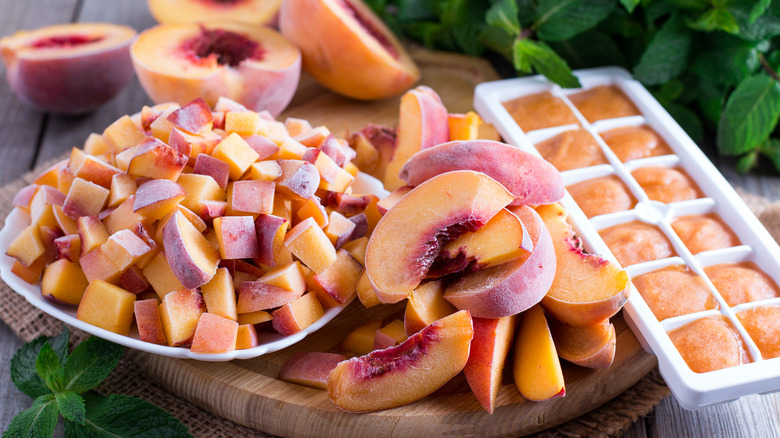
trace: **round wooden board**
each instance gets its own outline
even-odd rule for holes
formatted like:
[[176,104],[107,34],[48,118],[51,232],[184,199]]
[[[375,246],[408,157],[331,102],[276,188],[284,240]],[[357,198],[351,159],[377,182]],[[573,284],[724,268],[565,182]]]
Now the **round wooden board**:
[[[280,351],[253,359],[227,362],[203,362],[170,358],[136,351],[129,354],[152,377],[176,394],[216,414],[240,424],[277,435],[303,437],[340,436],[403,437],[517,436],[549,428],[579,416],[607,402],[632,386],[656,366],[655,357],[644,351],[620,315],[614,318],[617,337],[616,358],[608,370],[591,370],[563,363],[567,396],[542,402],[531,402],[524,399],[515,388],[508,369],[492,416],[479,405],[462,376],[458,376],[431,396],[411,405],[370,414],[354,414],[341,411],[329,401],[326,392],[280,381],[275,378],[285,360],[297,351],[337,351],[341,341],[352,329],[365,322],[379,318],[387,322],[395,318],[403,319],[403,303],[366,309],[357,300],[326,326],[297,344]],[[399,97],[376,102],[359,102],[338,96],[323,89],[304,75],[296,97],[281,118],[296,117],[308,119],[314,125],[326,125],[336,134],[342,136],[351,129],[358,130],[370,123],[394,126],[398,119]],[[412,53],[423,71],[422,82],[437,91],[450,112],[471,111],[474,85],[499,77],[486,61],[468,57],[417,50]]]

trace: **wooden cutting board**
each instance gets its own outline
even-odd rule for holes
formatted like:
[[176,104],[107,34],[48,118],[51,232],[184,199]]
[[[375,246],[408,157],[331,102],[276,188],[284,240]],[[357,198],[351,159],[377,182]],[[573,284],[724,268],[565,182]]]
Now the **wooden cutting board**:
[[[387,323],[394,318],[403,319],[403,303],[366,309],[356,300],[329,324],[297,344],[278,352],[252,359],[215,363],[176,359],[133,351],[133,358],[146,372],[174,393],[216,414],[240,424],[272,434],[297,437],[348,436],[362,437],[517,436],[545,429],[577,417],[605,403],[631,387],[656,366],[655,357],[644,351],[620,315],[614,318],[617,335],[617,350],[613,365],[608,370],[591,370],[564,363],[566,396],[543,402],[529,402],[520,395],[507,372],[492,415],[487,413],[477,402],[461,374],[431,396],[419,402],[399,408],[368,414],[352,414],[341,411],[329,401],[326,392],[280,381],[275,378],[281,366],[289,356],[298,351],[336,351],[346,334],[359,325],[372,319],[383,318]],[[395,126],[398,118],[399,97],[371,103],[353,101],[328,92],[304,75],[296,98],[282,117],[300,117],[310,120],[313,125],[326,125],[339,136],[371,123]],[[471,109],[474,85],[499,78],[487,62],[469,57],[418,50],[413,54],[423,72],[421,82],[435,89],[450,112],[464,112]]]

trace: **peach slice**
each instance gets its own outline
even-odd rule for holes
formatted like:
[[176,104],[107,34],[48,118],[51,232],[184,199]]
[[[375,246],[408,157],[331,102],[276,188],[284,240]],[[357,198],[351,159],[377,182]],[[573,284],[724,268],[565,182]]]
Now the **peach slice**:
[[[419,86],[403,95],[401,100],[399,113],[398,134],[394,150],[385,170],[382,180],[386,190],[394,190],[404,185],[404,181],[399,177],[399,173],[407,161],[415,154],[420,151],[449,141],[448,113],[437,93],[432,89],[426,86]],[[456,168],[450,170],[468,170]]]
[[587,326],[608,318],[619,311],[628,298],[629,292],[629,276],[618,264],[607,260],[597,255],[584,253],[579,239],[575,238],[571,227],[567,221],[567,213],[558,203],[539,207],[537,210],[551,234],[557,260],[557,269],[554,281],[547,294],[542,300],[542,306],[560,321],[575,326]]
[[516,315],[499,318],[473,318],[474,336],[471,345],[470,356],[463,371],[469,385],[480,404],[489,412],[493,413],[496,397],[501,386],[504,366],[515,331]]
[[327,380],[330,373],[338,364],[347,358],[343,355],[334,353],[318,352],[300,352],[291,356],[282,366],[276,379],[324,390],[327,388]]
[[408,297],[425,276],[443,246],[463,233],[479,229],[515,197],[501,185],[486,175],[472,171],[455,171],[436,176],[415,188],[405,196],[379,221],[369,241],[366,253],[366,270],[379,299],[386,303],[394,303]]
[[472,141],[453,141],[423,150],[413,155],[400,171],[400,178],[414,187],[438,174],[454,170],[473,170],[485,173],[504,185],[516,198],[511,205],[542,205],[559,201],[564,195],[564,185],[559,172],[547,161],[509,145],[491,140],[476,140]]
[[128,52],[128,48],[136,33],[131,27],[105,23],[74,23],[50,26],[30,31],[21,31],[0,40],[0,55],[6,67],[7,78],[11,88],[21,100],[43,111],[67,114],[76,114],[88,112],[109,101],[128,85],[133,78],[131,61]]
[[533,244],[533,251],[506,263],[469,273],[449,285],[443,297],[458,308],[469,310],[475,317],[496,318],[520,313],[539,302],[548,291],[553,282],[556,271],[557,261],[552,239],[540,216],[530,206],[511,207],[515,214],[525,225]]
[[173,272],[185,288],[196,288],[206,283],[215,275],[219,259],[219,253],[209,242],[186,218],[181,212],[176,211],[173,216],[166,224],[163,231],[163,241],[166,257]]
[[533,401],[540,401],[565,395],[565,385],[561,367],[554,342],[543,310],[541,306],[536,305],[523,314],[515,340],[513,375],[516,386],[522,395],[526,398]]
[[575,327],[550,319],[549,324],[559,357],[577,365],[588,368],[601,369],[609,368],[614,359],[616,347],[616,332],[613,324],[606,319],[593,325],[582,327]]
[[395,347],[377,351],[342,362],[329,374],[327,388],[330,399],[341,409],[352,412],[368,412],[391,408],[414,402],[430,394],[450,380],[464,368],[468,359],[473,335],[472,319],[467,311],[460,311],[433,323]]
[[395,36],[362,0],[289,0],[282,3],[279,18],[279,26],[282,33],[300,48],[303,56],[303,68],[322,85],[338,93],[360,100],[375,100],[398,95],[409,89],[419,78],[420,71]]
[[198,24],[174,24],[160,25],[142,32],[132,46],[131,55],[139,80],[150,98],[156,103],[171,102],[186,103],[200,97],[213,107],[220,96],[225,96],[255,111],[267,110],[275,117],[287,106],[296,90],[300,75],[301,55],[297,47],[273,30],[263,27],[253,27],[237,23],[210,21]]
[[234,21],[254,25],[274,25],[278,18],[278,13],[282,0],[148,0],[149,11],[158,23],[196,23],[211,20],[219,20]]

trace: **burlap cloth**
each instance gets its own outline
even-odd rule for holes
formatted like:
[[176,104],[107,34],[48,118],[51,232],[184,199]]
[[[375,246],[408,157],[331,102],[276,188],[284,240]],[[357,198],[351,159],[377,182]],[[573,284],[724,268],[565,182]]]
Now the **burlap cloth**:
[[[111,375],[96,390],[102,394],[119,393],[139,397],[163,408],[182,421],[195,437],[271,437],[263,432],[247,428],[222,418],[186,401],[170,392],[143,372],[129,356],[125,356]],[[671,394],[657,370],[653,370],[633,387],[611,401],[585,415],[546,431],[539,433],[534,436],[591,437],[613,437],[622,435],[641,416],[649,414],[659,402]],[[33,306],[4,283],[0,281],[0,317],[23,341],[29,341],[41,335],[55,335],[61,331],[62,323]],[[780,202],[771,203],[765,199],[748,193],[739,193],[776,240],[780,239]],[[12,198],[20,188],[30,183],[40,171],[33,171],[16,181],[0,188],[0,224],[4,224],[5,218],[12,208]],[[77,342],[86,337],[85,333],[71,328],[73,341]]]

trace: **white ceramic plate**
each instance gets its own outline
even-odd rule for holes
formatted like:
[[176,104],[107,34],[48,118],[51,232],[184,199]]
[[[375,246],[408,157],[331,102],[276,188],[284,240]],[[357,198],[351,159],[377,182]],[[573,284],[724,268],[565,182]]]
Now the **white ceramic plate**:
[[[194,353],[187,347],[173,347],[140,341],[135,325],[128,336],[117,334],[82,321],[76,318],[77,307],[56,303],[42,297],[40,284],[32,285],[21,279],[10,271],[15,260],[5,254],[10,244],[29,223],[29,214],[15,208],[6,219],[4,227],[0,232],[0,277],[9,286],[33,305],[67,324],[99,337],[122,345],[151,353],[172,357],[194,359],[205,361],[225,361],[235,359],[248,359],[279,350],[294,344],[322,327],[339,314],[349,303],[328,309],[322,318],[302,331],[290,336],[267,332],[258,332],[259,346],[250,349],[236,350],[228,353],[210,354]],[[388,193],[383,188],[381,183],[373,177],[360,173],[353,184],[354,193],[374,194],[384,198]]]

